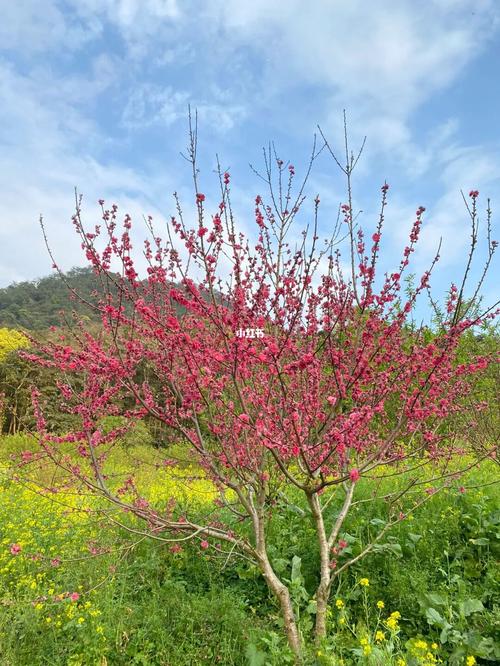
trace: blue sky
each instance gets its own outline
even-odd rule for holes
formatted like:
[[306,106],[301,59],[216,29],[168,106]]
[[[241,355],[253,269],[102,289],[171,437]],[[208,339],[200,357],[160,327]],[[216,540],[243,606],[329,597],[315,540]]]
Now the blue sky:
[[[37,217],[43,213],[53,249],[63,268],[85,263],[70,223],[75,185],[84,195],[86,221],[96,223],[98,198],[116,202],[139,222],[143,214],[153,214],[159,226],[175,211],[171,193],[179,190],[188,210],[193,204],[189,167],[179,155],[187,143],[187,104],[199,109],[201,180],[209,205],[216,202],[216,182],[212,173],[216,152],[231,171],[235,206],[242,229],[252,228],[253,199],[263,188],[248,165],[261,166],[262,146],[274,139],[281,157],[300,169],[306,166],[315,127],[319,124],[335,148],[340,145],[343,108],[347,111],[353,148],[367,135],[366,147],[354,180],[354,198],[364,226],[370,230],[376,222],[380,187],[386,178],[391,186],[385,240],[386,257],[396,257],[419,204],[427,208],[421,247],[416,257],[415,270],[423,270],[442,236],[442,262],[434,282],[439,289],[460,272],[470,230],[459,190],[479,189],[482,204],[489,195],[500,208],[500,3],[494,0],[395,0],[379,3],[357,0],[251,0],[18,0],[0,0],[2,18],[0,33],[0,286],[50,273],[51,264],[43,245]],[[322,203],[321,228],[327,232],[338,204],[346,199],[340,172],[325,154],[318,162],[309,187],[311,199],[319,192]],[[492,296],[495,284],[491,278],[485,291]]]

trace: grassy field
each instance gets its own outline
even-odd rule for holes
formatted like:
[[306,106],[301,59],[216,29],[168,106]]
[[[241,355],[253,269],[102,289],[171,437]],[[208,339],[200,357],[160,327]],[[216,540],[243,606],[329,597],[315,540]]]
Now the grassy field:
[[[195,544],[184,545],[181,551],[146,539],[133,541],[129,533],[115,526],[112,530],[88,508],[88,500],[69,490],[46,497],[9,479],[9,455],[28,446],[20,437],[0,440],[0,665],[5,666],[35,666],[39,664],[73,666],[144,664],[178,666],[201,664],[278,665],[292,663],[281,633],[279,613],[257,570],[247,562],[214,558]],[[429,666],[433,664],[495,664],[500,660],[500,648],[493,640],[499,629],[498,569],[499,495],[495,482],[496,467],[490,462],[473,471],[457,486],[444,491],[395,528],[386,544],[345,573],[331,598],[329,643],[320,651],[310,649],[309,664],[373,664],[403,666]],[[292,562],[295,555],[294,593],[301,608],[300,624],[305,635],[313,620],[307,590],[313,590],[316,554],[311,545],[312,528],[295,512],[277,512],[272,522],[273,560],[284,578],[292,577]],[[152,500],[160,503],[172,496],[201,510],[212,497],[211,485],[202,478],[189,485],[169,475],[145,471],[140,477]],[[351,549],[377,524],[377,506],[361,503],[350,516],[344,533]],[[147,456],[147,451],[122,452],[113,462],[119,471],[122,455]],[[369,497],[369,486],[359,488]]]

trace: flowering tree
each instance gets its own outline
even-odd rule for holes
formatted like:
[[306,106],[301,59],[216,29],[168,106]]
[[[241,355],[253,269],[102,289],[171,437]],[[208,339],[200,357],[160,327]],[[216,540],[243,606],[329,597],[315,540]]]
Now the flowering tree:
[[[346,164],[341,166],[324,137],[320,151],[314,147],[305,180],[296,186],[295,167],[266,152],[264,180],[269,192],[268,205],[260,195],[255,198],[256,242],[237,231],[231,205],[230,175],[219,167],[220,204],[211,212],[200,188],[196,162],[197,132],[191,128],[189,157],[193,170],[197,223],[190,229],[177,198],[177,214],[168,222],[166,239],[156,234],[151,217],[146,222],[152,237],[143,243],[148,275],[141,273],[131,242],[131,218],[126,214],[120,226],[117,206],[102,206],[102,222],[89,232],[82,223],[80,198],[73,219],[87,257],[103,287],[98,301],[88,304],[101,312],[102,329],[94,333],[77,324],[70,334],[42,345],[28,358],[61,371],[61,404],[80,418],[79,428],[61,437],[48,430],[38,392],[34,391],[41,451],[23,456],[23,463],[55,464],[73,481],[110,503],[116,523],[116,507],[144,520],[140,533],[167,542],[197,541],[207,553],[241,556],[257,565],[280,606],[289,644],[300,661],[302,643],[289,585],[278,574],[269,553],[269,526],[277,506],[298,505],[304,520],[314,524],[318,566],[315,594],[315,640],[319,644],[327,632],[327,606],[332,586],[343,571],[382,543],[388,530],[474,463],[453,464],[454,455],[472,451],[473,443],[452,426],[476,377],[493,359],[486,354],[458,362],[455,351],[462,335],[498,313],[493,308],[473,314],[464,297],[478,237],[478,191],[471,191],[468,207],[472,226],[472,244],[463,279],[449,289],[443,318],[435,330],[415,325],[412,314],[418,297],[426,298],[437,255],[418,283],[403,290],[403,282],[422,228],[424,207],[417,208],[408,242],[394,271],[379,275],[379,257],[389,185],[382,185],[380,214],[376,226],[366,238],[353,213],[351,179],[356,160],[346,147]],[[105,465],[111,450],[124,431],[123,425],[105,433],[100,426],[103,417],[123,413],[130,423],[145,417],[154,418],[174,433],[214,488],[214,503],[204,518],[171,501],[159,507],[138,490],[133,469],[117,484]],[[304,231],[293,248],[289,239],[297,213],[304,207],[304,187],[313,163],[321,150],[330,151],[346,176],[347,195],[331,237],[319,246],[318,229],[319,197],[313,201],[311,231]],[[387,518],[376,535],[350,556],[342,535],[347,515],[360,499],[356,493],[362,479],[372,480],[375,498],[380,480],[394,478],[393,491],[385,495]],[[184,464],[157,448],[159,476],[163,467]],[[490,240],[488,211],[487,259],[478,289],[492,260],[496,243]],[[348,249],[347,270],[341,258],[341,247]],[[486,445],[480,455],[493,453]]]

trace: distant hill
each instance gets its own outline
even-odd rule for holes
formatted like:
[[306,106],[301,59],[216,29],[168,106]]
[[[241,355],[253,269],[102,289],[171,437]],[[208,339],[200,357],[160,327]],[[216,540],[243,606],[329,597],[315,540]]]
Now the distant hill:
[[[32,331],[41,331],[54,325],[58,326],[64,321],[61,317],[62,310],[68,319],[74,311],[83,320],[101,323],[101,317],[95,310],[84,302],[95,304],[103,294],[100,279],[93,272],[92,267],[73,268],[62,277],[57,273],[37,280],[15,283],[5,288],[0,288],[0,328],[21,329]],[[178,314],[186,311],[182,306],[174,304],[174,309]],[[82,300],[74,297],[71,292],[72,288]],[[129,311],[128,303],[123,303],[125,310]],[[112,284],[109,291],[115,291]],[[183,288],[178,284],[174,284],[179,289]]]
[[0,327],[33,330],[41,330],[61,323],[60,311],[64,310],[68,315],[75,311],[91,320],[99,321],[100,319],[92,310],[77,300],[71,300],[68,285],[74,288],[82,298],[95,302],[95,297],[94,293],[98,286],[98,280],[90,268],[74,268],[65,274],[64,280],[57,274],[32,281],[15,283],[5,288],[0,288]]

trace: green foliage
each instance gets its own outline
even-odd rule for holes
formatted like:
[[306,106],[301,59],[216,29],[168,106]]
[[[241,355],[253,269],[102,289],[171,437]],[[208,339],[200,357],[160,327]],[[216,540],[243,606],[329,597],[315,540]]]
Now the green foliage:
[[[293,661],[282,632],[280,612],[255,566],[245,560],[200,550],[198,543],[186,542],[181,552],[171,552],[169,545],[135,538],[123,530],[105,530],[106,523],[79,510],[84,499],[77,495],[57,496],[56,504],[0,477],[0,662],[8,666],[26,666],[41,663],[79,666],[141,664],[181,666],[191,664],[285,666]],[[485,463],[463,480],[465,493],[454,487],[439,494],[396,527],[372,554],[341,576],[330,603],[327,641],[317,649],[310,646],[310,630],[315,618],[315,601],[309,594],[315,583],[317,553],[311,536],[313,528],[303,506],[285,508],[277,502],[270,529],[275,545],[270,554],[274,567],[290,584],[302,634],[309,645],[304,664],[347,666],[358,664],[390,666],[431,664],[428,653],[444,664],[462,666],[467,656],[474,656],[480,665],[495,664],[500,657],[495,640],[498,623],[499,598],[495,583],[499,533],[498,492],[494,484],[496,472],[494,464]],[[356,505],[341,536],[347,542],[346,555],[357,555],[370,534],[382,526],[384,510],[383,501]],[[7,467],[11,454],[38,446],[33,438],[20,434],[2,439],[0,459]],[[126,447],[118,447],[110,464],[119,472],[122,457],[145,458],[150,446],[147,441],[137,450],[131,440]],[[81,595],[76,603],[66,599],[53,603],[53,595],[74,591]],[[373,487],[367,480],[360,487],[361,499],[370,497]],[[154,492],[169,494],[167,476]],[[22,546],[21,554],[13,556],[9,549],[14,542]],[[392,628],[386,623],[394,612],[399,616]],[[50,566],[51,558],[61,558],[59,566]],[[105,428],[119,426],[119,421],[103,424]],[[332,516],[339,510],[331,501]],[[92,557],[92,547],[101,554]],[[473,487],[486,482],[485,489]],[[28,557],[38,553],[42,559]]]
[[[126,432],[120,439],[124,447],[128,448],[142,446],[151,446],[154,442],[153,438],[148,427],[144,421],[136,421],[130,426]],[[124,417],[116,416],[109,416],[102,419],[99,424],[104,434],[108,434],[112,430],[126,426],[127,422]]]
[[74,311],[89,321],[101,321],[99,317],[87,306],[78,299],[71,300],[71,289],[76,290],[81,298],[93,303],[96,299],[95,292],[100,286],[91,268],[74,268],[65,275],[64,280],[57,274],[29,282],[15,283],[5,288],[0,289],[0,326],[38,331],[61,323],[61,310],[69,312]]

